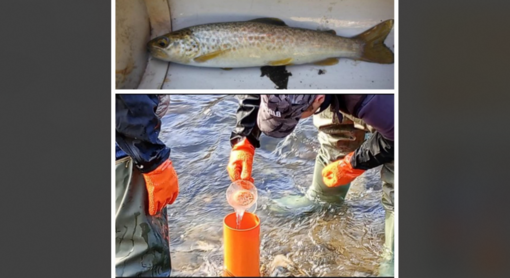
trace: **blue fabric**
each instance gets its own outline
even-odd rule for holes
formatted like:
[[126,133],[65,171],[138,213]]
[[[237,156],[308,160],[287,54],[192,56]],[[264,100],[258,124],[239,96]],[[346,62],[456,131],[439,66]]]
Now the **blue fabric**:
[[[162,163],[169,158],[170,153],[170,149],[158,138],[161,126],[161,122],[155,112],[159,103],[159,99],[157,95],[146,95],[130,94],[126,95],[116,94],[116,143],[121,150],[132,158],[136,167],[143,173],[149,172],[155,169]],[[116,151],[116,154],[122,155],[122,153]]]
[[116,146],[116,152],[115,159],[117,160],[122,158],[128,156],[126,152],[125,152],[119,147],[117,143],[115,144]]
[[376,129],[384,138],[393,141],[394,139],[394,94],[390,95],[368,95],[360,106],[358,114],[358,118],[362,119],[366,123],[370,125]]
[[353,168],[366,170],[371,169],[383,164],[388,163],[394,160],[394,95],[367,95],[358,109],[357,117],[361,119],[376,130],[373,135],[368,138],[361,146],[356,149],[350,162]]

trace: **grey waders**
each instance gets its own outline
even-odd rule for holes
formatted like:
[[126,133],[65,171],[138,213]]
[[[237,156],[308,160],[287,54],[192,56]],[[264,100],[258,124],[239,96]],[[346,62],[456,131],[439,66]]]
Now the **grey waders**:
[[170,257],[167,212],[165,207],[158,215],[150,216],[147,211],[148,205],[148,196],[143,175],[134,167],[131,157],[126,157],[116,161],[116,190],[115,231],[116,235],[115,242],[115,268],[117,277],[169,277],[171,270],[171,261]]

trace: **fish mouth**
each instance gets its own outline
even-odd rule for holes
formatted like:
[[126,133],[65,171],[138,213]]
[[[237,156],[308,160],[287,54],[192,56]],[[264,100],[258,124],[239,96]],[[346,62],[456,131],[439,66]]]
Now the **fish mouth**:
[[168,59],[168,55],[166,52],[159,48],[149,44],[147,46],[147,51],[149,52],[152,57],[163,60],[167,60]]

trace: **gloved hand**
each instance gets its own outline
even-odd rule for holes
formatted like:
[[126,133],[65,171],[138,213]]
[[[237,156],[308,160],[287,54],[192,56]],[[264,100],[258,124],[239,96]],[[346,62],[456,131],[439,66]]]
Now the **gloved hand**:
[[155,215],[163,209],[168,204],[172,204],[178,196],[179,190],[178,178],[170,159],[168,159],[151,172],[142,174],[145,180],[146,186],[148,193],[149,204],[148,211],[151,216]]
[[249,181],[253,183],[254,181],[251,175],[252,169],[253,159],[255,148],[246,137],[243,140],[234,145],[231,151],[230,158],[227,168],[230,178],[233,182],[239,180],[245,180]]
[[346,185],[353,181],[357,177],[364,173],[366,170],[353,169],[350,161],[355,152],[351,152],[342,159],[329,164],[322,170],[322,174],[324,183],[329,187],[337,187],[342,185]]

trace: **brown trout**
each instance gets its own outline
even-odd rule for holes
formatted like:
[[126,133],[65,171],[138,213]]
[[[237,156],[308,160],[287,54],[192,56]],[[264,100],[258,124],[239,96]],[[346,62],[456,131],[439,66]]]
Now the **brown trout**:
[[312,63],[319,65],[332,65],[337,64],[339,58],[345,58],[383,64],[394,64],[394,53],[383,43],[393,26],[393,19],[387,20],[354,37],[345,37],[337,36],[335,30],[319,31],[289,27],[281,20],[274,18],[260,18],[243,22],[214,23],[194,26],[172,32],[149,41],[146,47],[153,57],[162,60],[187,65],[203,67],[233,68],[292,65]]

